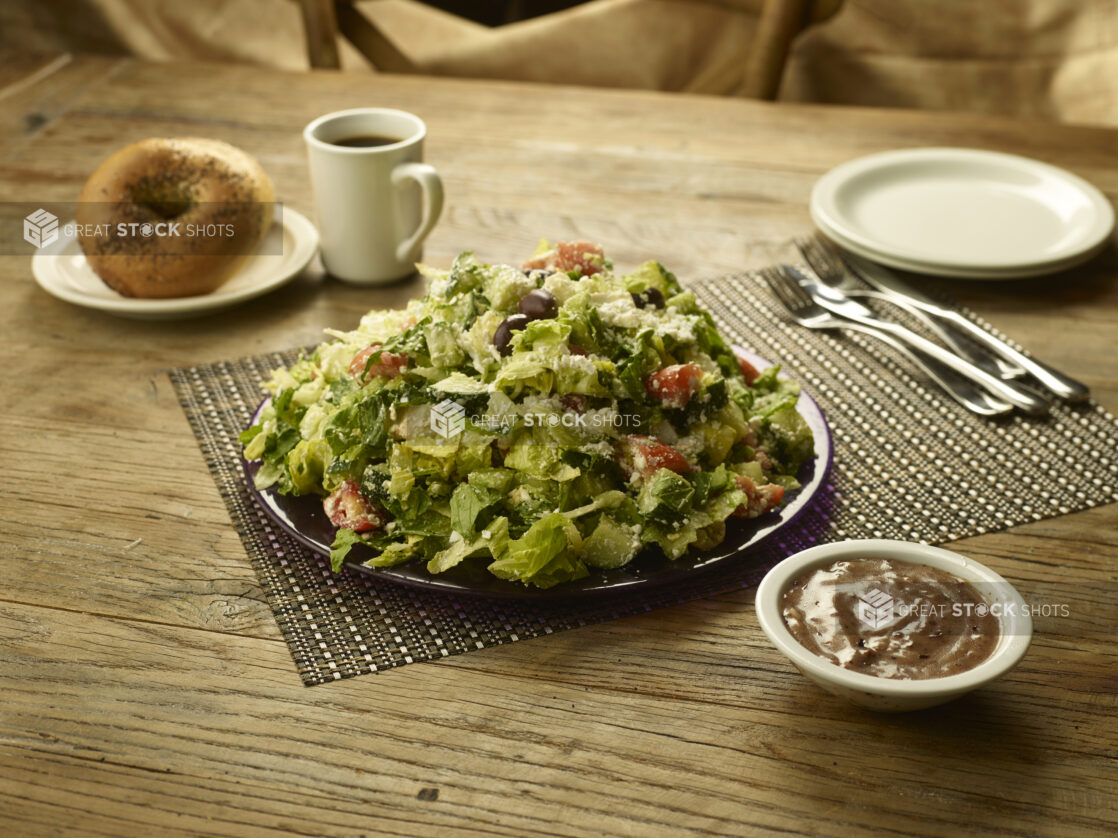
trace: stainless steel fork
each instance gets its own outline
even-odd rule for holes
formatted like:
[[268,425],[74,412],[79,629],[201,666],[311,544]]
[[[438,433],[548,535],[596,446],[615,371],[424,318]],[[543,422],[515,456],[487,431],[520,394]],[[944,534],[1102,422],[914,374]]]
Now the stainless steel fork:
[[761,271],[761,275],[794,320],[806,328],[823,330],[842,329],[867,334],[885,343],[927,374],[949,395],[972,412],[984,416],[1001,416],[1013,411],[1012,405],[995,397],[971,382],[954,374],[950,369],[929,356],[907,346],[886,333],[871,327],[838,318],[817,305],[795,279],[780,268],[767,268]]
[[995,396],[1006,401],[1033,417],[1048,415],[1050,403],[1037,392],[1015,381],[1001,379],[976,367],[957,355],[899,323],[879,317],[859,301],[846,297],[840,290],[822,284],[813,276],[787,264],[781,266],[784,271],[792,276],[817,304],[839,317],[879,329],[900,340],[908,346],[934,358]]
[[853,275],[828,243],[824,243],[818,236],[796,238],[794,244],[811,269],[825,284],[843,291],[846,295],[882,300],[903,310],[923,324],[956,353],[984,371],[1003,379],[1009,380],[1021,377],[1026,372],[1023,368],[1006,360],[984,352],[962,340],[948,328],[900,296],[883,291],[867,289]]

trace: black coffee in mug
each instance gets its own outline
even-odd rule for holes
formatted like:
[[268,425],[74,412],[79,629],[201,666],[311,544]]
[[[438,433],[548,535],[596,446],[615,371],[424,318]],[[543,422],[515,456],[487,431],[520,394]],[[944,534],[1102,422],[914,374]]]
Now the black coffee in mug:
[[360,135],[332,141],[332,145],[354,148],[365,148],[382,146],[394,144],[401,141],[399,138],[379,135]]
[[426,126],[417,116],[403,111],[383,108],[356,108],[324,115],[308,124],[302,133],[306,144],[321,239],[321,255],[327,271],[334,277],[358,285],[381,285],[412,275],[421,256],[423,242],[437,222],[445,199],[442,182],[434,168],[422,162]]

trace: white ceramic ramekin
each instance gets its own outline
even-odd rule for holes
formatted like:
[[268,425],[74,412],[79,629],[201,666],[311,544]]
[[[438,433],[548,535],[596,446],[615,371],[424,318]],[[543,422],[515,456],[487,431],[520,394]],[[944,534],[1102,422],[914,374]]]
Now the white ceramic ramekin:
[[[1032,624],[1027,605],[1016,590],[998,574],[978,562],[944,549],[902,541],[877,539],[844,541],[814,547],[787,558],[771,570],[762,581],[757,591],[756,608],[761,627],[770,640],[808,678],[827,691],[871,710],[893,712],[922,709],[949,701],[1001,677],[1018,663],[1028,648],[1032,635]],[[999,643],[989,658],[970,670],[949,676],[920,680],[882,678],[848,670],[808,650],[795,639],[784,622],[781,605],[782,596],[795,577],[805,572],[843,560],[858,558],[886,558],[931,566],[953,574],[973,584],[980,591],[994,590],[1002,606],[997,614],[1000,630]]]

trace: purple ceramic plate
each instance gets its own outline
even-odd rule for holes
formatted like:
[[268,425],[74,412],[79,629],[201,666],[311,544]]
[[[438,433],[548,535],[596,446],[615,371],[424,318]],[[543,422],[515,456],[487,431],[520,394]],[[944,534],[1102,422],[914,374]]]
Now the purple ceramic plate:
[[[798,477],[803,487],[786,495],[785,504],[753,520],[728,519],[725,541],[713,550],[691,552],[672,562],[657,551],[645,551],[623,568],[612,570],[592,570],[588,577],[543,590],[498,578],[487,572],[482,562],[466,562],[439,575],[428,574],[424,563],[411,563],[385,568],[366,567],[361,563],[374,554],[371,549],[359,544],[350,551],[347,568],[387,581],[451,594],[531,600],[599,596],[681,582],[696,574],[726,562],[737,560],[782,529],[789,526],[820,495],[833,459],[832,438],[822,410],[811,396],[802,391],[796,408],[814,433],[815,458],[804,464]],[[265,511],[278,525],[306,547],[328,558],[336,530],[323,511],[320,496],[284,496],[270,489],[258,492],[252,483],[260,462],[243,462],[250,490]],[[738,346],[734,349],[761,370],[771,364],[765,359]],[[268,400],[264,400],[252,417],[253,424]]]

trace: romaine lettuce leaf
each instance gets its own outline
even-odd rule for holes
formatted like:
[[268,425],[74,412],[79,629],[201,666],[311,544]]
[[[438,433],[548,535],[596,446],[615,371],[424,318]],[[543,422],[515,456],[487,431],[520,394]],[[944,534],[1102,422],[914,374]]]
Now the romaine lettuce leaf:
[[459,564],[466,558],[477,556],[489,556],[498,558],[507,551],[509,541],[508,526],[508,518],[500,517],[493,520],[471,540],[451,537],[449,546],[439,552],[428,562],[427,568],[430,573],[441,573]]
[[[489,565],[490,572],[503,579],[530,582],[554,560],[561,556],[568,549],[568,539],[566,529],[569,523],[568,519],[560,513],[552,513],[538,520],[519,538],[510,541],[505,555]],[[573,567],[560,561],[550,573],[562,575],[562,569],[566,566],[573,573]]]

